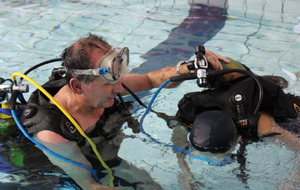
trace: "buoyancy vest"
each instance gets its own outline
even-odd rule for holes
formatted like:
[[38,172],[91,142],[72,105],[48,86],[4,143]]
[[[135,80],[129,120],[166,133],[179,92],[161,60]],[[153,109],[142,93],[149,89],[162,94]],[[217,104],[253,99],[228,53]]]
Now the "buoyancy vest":
[[[197,116],[204,111],[211,110],[221,110],[226,112],[231,116],[234,121],[237,121],[238,115],[237,106],[231,101],[233,96],[237,93],[242,93],[245,97],[245,101],[243,106],[244,115],[249,116],[253,114],[258,102],[258,87],[255,81],[252,77],[242,74],[230,73],[222,76],[211,79],[210,88],[202,91],[187,93],[179,102],[178,107],[179,109],[176,115],[179,120],[191,125]],[[298,115],[300,104],[300,99],[290,94],[285,94],[279,86],[267,78],[258,76],[259,79],[263,87],[263,99],[259,111],[265,111],[271,114],[275,119],[296,118]],[[233,63],[232,59],[230,64],[234,66],[234,67],[222,64],[225,69],[235,68],[244,66],[237,62]],[[245,65],[244,69],[249,70]]]
[[[41,91],[37,90],[32,93],[21,117],[21,122],[29,134],[32,134],[44,130],[49,130],[58,134],[67,139],[71,141],[75,141],[79,142],[82,138],[81,136],[75,127],[63,113],[53,104],[49,103],[49,100]],[[90,137],[103,136],[107,140],[114,138],[117,134],[116,128],[110,127],[109,131],[102,129],[108,119],[110,115],[116,112],[121,112],[122,107],[116,99],[113,106],[109,108],[106,108],[104,112],[96,124],[96,126],[93,131],[86,135]],[[65,78],[57,80],[51,80],[44,84],[43,88],[49,92],[52,96],[56,94],[63,86],[67,84]],[[120,129],[122,125],[119,121],[118,125],[118,129]],[[123,116],[128,118],[129,114],[123,114]],[[125,118],[121,121],[124,123]]]

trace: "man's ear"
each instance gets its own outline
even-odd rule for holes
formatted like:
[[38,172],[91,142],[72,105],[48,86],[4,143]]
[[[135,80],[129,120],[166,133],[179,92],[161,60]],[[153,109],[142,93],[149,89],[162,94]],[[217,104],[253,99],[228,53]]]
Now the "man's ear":
[[82,83],[76,78],[71,78],[69,82],[71,90],[75,93],[78,94],[82,94],[83,92]]

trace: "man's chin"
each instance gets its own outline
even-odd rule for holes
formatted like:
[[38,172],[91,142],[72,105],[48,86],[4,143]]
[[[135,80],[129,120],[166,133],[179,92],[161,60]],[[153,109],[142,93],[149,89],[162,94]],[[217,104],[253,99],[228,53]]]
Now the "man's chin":
[[104,107],[107,108],[112,107],[114,103],[114,99],[112,99],[106,102]]

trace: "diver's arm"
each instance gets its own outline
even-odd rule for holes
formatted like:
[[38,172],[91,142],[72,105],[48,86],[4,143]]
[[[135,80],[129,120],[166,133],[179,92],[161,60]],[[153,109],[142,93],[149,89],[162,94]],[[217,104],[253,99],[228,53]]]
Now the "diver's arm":
[[[49,159],[53,164],[58,166],[65,171],[67,175],[69,175],[76,183],[80,185],[80,187],[86,190],[97,190],[102,189],[100,190],[110,189],[114,189],[116,188],[111,188],[100,184],[95,181],[92,176],[90,171],[87,169],[68,162],[62,160],[52,155],[45,151],[43,151],[44,153]],[[57,154],[67,159],[69,159],[75,162],[80,163],[86,166],[91,167],[90,163],[83,154],[77,145],[76,142],[72,141],[68,141],[60,143],[50,143],[40,140],[35,134],[34,138],[35,140]]]
[[276,141],[282,143],[288,148],[294,151],[298,152],[300,149],[300,138],[297,137],[297,135],[286,130],[277,125],[273,117],[270,115],[266,113],[261,113],[261,117],[258,124],[258,131],[260,135],[264,135],[273,134],[279,133],[273,137],[276,138]]
[[182,173],[180,172],[177,174],[179,178],[178,182],[180,186],[184,189],[192,189],[193,184],[192,181],[194,178],[194,176],[191,171],[186,161],[185,160],[185,153],[179,152],[176,153],[176,154],[178,161],[178,163],[182,171]]
[[[189,190],[192,189],[197,189],[194,187],[196,187],[201,184],[199,181],[193,181],[194,177],[194,176],[191,171],[190,168],[185,159],[186,155],[187,154],[179,151],[174,151],[176,152],[176,156],[178,160],[178,163],[182,171],[183,172],[178,172],[178,184],[182,187],[180,188]],[[178,126],[174,127],[171,140],[174,144],[174,145],[179,147],[183,149],[187,148],[190,144],[188,141],[187,136],[189,133],[185,126],[181,125],[178,122]]]
[[[129,74],[122,77],[121,80],[124,84],[130,88],[133,92],[137,92],[159,87],[160,85],[171,77],[176,76],[178,75],[176,70],[176,66],[169,66],[158,70],[143,74]],[[227,62],[231,61],[227,58],[223,56],[214,53],[208,50],[206,50],[206,54],[205,55],[208,61],[213,65],[215,69],[219,70],[222,69],[222,65],[220,62],[220,60]],[[190,72],[187,67],[186,64],[184,64],[180,66],[180,72],[181,74],[185,74]],[[167,88],[173,88],[182,83],[180,82],[172,82],[165,86]],[[124,91],[123,95],[128,94],[128,92]]]
[[[267,114],[263,114],[259,122],[258,129],[261,133],[265,134],[280,133],[271,138],[264,138],[266,139],[275,140],[276,143],[280,143],[284,145],[287,148],[294,152],[296,160],[297,160],[299,153],[298,155],[300,148],[300,138],[298,138],[295,134],[285,130],[276,124],[273,117]],[[278,189],[295,189],[295,187],[299,187],[300,185],[300,174],[299,165],[294,165],[299,169],[295,169],[296,173],[294,176],[286,180],[286,182],[282,184],[278,184],[280,188]]]
[[273,131],[276,133],[280,133],[280,135],[276,135],[275,138],[281,142],[288,148],[293,151],[298,152],[300,151],[300,140],[297,136],[297,135],[286,130],[277,125],[273,127]]
[[[130,74],[126,75],[121,78],[122,83],[123,83],[127,86],[134,92],[138,92],[152,89],[153,88],[159,87],[162,83],[169,79],[169,78],[177,75],[176,70],[176,66],[169,66],[156,71],[154,71],[144,74]],[[165,86],[167,88],[173,88],[182,83],[180,82],[172,82]],[[186,65],[181,65],[181,73],[186,72],[184,73],[188,73]],[[127,93],[128,92],[124,91],[123,95]]]

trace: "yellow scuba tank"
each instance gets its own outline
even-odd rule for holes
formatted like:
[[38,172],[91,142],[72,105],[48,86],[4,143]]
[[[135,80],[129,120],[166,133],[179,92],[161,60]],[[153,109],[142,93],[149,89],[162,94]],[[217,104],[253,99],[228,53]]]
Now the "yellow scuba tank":
[[[227,57],[230,61],[231,62],[227,63],[223,61],[221,61],[221,63],[223,67],[224,71],[226,69],[233,69],[250,70],[247,67],[239,62],[232,59],[228,57]],[[222,77],[222,79],[225,81],[223,82],[228,82],[236,79],[240,77],[245,76],[245,74],[240,72],[233,72],[225,74]]]
[[[8,141],[4,140],[16,134],[17,134],[18,128],[13,117],[9,114],[7,113],[10,113],[10,104],[7,102],[2,102],[0,105],[1,106],[0,115],[0,139],[3,144],[2,144],[3,146],[5,143],[5,147],[9,147],[8,148],[5,155],[11,164],[15,167],[23,167],[24,165],[23,161],[24,159],[24,155],[23,150],[19,147],[18,143],[16,143],[13,141]],[[24,106],[18,106],[19,109],[24,109]]]
[[[0,136],[10,136],[14,134],[18,131],[18,128],[11,114],[9,114],[10,112],[10,106],[9,102],[1,102],[0,107],[1,105],[0,116]],[[24,109],[24,106],[20,105],[16,106],[18,107],[17,110]]]

